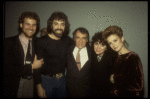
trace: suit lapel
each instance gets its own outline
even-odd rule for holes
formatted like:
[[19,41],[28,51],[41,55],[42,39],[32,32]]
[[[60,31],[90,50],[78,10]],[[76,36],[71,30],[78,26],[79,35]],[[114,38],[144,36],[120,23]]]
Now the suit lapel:
[[34,61],[35,53],[34,49],[36,41],[36,38],[33,38],[32,41],[32,63]]
[[76,71],[79,71],[76,64],[76,60],[75,60],[73,55],[73,51],[75,47],[75,45],[72,45],[69,51],[68,56],[69,59],[73,67],[74,67],[78,70]]
[[19,39],[19,35],[18,35],[14,38],[15,40],[14,39],[15,43],[15,46],[16,54],[18,61],[22,64],[24,64],[24,52],[23,48]]
[[91,54],[90,47],[87,45],[86,45],[88,56],[89,59],[88,60],[81,69],[80,71],[84,70],[84,67],[85,69],[88,65],[89,62],[90,64],[91,59]]

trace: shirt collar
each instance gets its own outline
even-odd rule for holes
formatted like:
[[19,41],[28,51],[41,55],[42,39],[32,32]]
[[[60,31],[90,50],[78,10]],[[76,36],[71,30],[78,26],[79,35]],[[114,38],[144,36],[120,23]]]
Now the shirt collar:
[[[75,50],[78,51],[80,49],[76,46],[75,45]],[[81,51],[86,49],[86,46],[84,47],[80,50],[81,53]]]
[[[29,40],[22,35],[22,32],[19,36],[19,39],[27,45],[28,45]],[[32,37],[31,40],[32,42]]]

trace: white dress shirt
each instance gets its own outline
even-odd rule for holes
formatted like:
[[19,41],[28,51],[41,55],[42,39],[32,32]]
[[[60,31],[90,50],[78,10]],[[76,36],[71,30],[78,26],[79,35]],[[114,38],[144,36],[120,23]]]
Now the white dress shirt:
[[[80,50],[79,54],[80,52],[80,56],[81,68],[82,68],[86,62],[87,62],[89,58],[88,57],[87,49],[88,48],[84,47]],[[73,51],[73,55],[75,60],[76,60],[76,56],[78,52],[79,49],[76,45]]]

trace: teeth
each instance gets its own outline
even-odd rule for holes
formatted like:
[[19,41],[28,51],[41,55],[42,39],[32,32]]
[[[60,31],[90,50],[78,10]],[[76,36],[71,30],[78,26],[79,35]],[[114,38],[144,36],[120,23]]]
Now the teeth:
[[33,31],[29,31],[27,32],[31,32]]

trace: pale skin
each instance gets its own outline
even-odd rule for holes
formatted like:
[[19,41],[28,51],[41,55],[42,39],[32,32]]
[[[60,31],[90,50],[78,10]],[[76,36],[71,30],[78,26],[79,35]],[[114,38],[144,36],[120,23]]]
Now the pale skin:
[[[28,18],[25,18],[23,23],[20,23],[20,29],[21,27],[23,31],[21,33],[26,39],[31,40],[36,31],[37,27],[36,22],[36,20]],[[37,60],[37,57],[36,54],[33,62],[32,65],[31,63],[32,69],[37,69],[41,67],[42,65],[43,63],[44,65],[43,59],[39,60]]]
[[105,51],[106,49],[107,51],[107,46],[101,43],[98,42],[100,41],[96,41],[94,44],[94,49],[95,53],[101,57],[102,57]]
[[75,35],[74,41],[75,41],[76,46],[80,49],[81,49],[85,46],[88,41],[87,34],[83,34],[79,31],[77,31]]
[[[52,26],[52,27],[55,32],[55,33],[59,34],[62,34],[64,32],[65,28],[65,22],[60,20],[58,21],[59,20],[54,20]],[[36,84],[37,89],[37,93],[40,98],[46,98],[46,93],[43,87],[42,88],[42,84],[38,84],[37,86]],[[60,38],[54,35],[54,33],[50,33],[52,34],[48,34],[49,37],[55,40],[60,40]],[[58,30],[56,31],[54,30],[59,29],[64,30],[62,31]]]
[[[125,54],[131,52],[131,51],[126,48],[123,43],[124,41],[124,37],[122,36],[121,38],[115,34],[110,35],[107,39],[107,41],[109,45],[114,51],[118,52],[119,55]],[[115,83],[114,80],[114,75],[113,73],[110,77],[110,81],[113,83]]]

